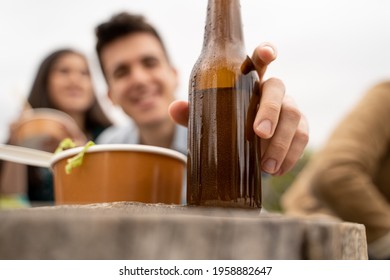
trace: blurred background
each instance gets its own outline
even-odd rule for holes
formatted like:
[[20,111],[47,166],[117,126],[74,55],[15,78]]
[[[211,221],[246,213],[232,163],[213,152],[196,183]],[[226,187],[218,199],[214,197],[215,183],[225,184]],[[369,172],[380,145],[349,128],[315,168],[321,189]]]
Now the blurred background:
[[[285,82],[288,94],[293,96],[300,108],[309,120],[311,138],[308,148],[315,149],[323,143],[335,125],[358,100],[367,89],[376,83],[390,77],[390,41],[388,28],[390,24],[390,2],[383,0],[316,0],[241,0],[243,23],[247,51],[249,55],[260,42],[272,42],[278,49],[278,59],[269,67],[266,77],[279,77]],[[112,107],[106,97],[106,87],[100,71],[94,49],[95,40],[94,29],[97,24],[108,19],[112,14],[125,10],[131,12],[144,14],[160,31],[175,65],[179,70],[181,81],[177,94],[180,99],[187,99],[188,80],[192,67],[201,51],[207,4],[207,0],[96,0],[92,1],[76,0],[0,0],[0,142],[6,141],[9,123],[19,115],[38,65],[46,54],[59,47],[73,47],[86,53],[93,69],[93,75],[97,91],[104,106],[118,123],[125,119],[120,111]]]

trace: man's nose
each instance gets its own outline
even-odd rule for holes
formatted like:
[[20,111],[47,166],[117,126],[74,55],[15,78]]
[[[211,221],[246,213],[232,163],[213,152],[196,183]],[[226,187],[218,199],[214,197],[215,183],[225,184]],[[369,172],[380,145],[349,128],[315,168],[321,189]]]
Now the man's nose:
[[132,68],[132,72],[131,79],[133,84],[135,85],[144,84],[148,82],[149,80],[149,76],[150,76],[147,71],[142,67],[140,66]]

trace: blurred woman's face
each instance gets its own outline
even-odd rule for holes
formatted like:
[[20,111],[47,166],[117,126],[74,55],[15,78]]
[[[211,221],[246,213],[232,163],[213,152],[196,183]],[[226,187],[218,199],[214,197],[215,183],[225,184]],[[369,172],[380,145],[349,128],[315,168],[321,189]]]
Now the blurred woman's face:
[[92,81],[86,60],[81,55],[70,53],[61,56],[54,64],[48,79],[48,85],[49,97],[55,108],[71,115],[86,112],[93,104],[95,97],[94,95]]

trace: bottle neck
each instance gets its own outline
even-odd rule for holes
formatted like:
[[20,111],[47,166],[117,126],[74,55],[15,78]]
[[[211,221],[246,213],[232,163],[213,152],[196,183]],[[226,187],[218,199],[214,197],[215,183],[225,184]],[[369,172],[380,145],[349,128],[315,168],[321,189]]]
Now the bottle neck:
[[240,0],[208,0],[208,5],[203,48],[207,48],[213,46],[223,47],[227,45],[234,44],[238,48],[244,49],[244,41],[242,27],[240,5]]

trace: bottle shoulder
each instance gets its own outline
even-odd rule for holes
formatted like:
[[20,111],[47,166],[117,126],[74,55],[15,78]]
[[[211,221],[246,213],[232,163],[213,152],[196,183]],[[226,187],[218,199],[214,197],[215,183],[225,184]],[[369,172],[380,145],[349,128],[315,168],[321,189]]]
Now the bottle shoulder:
[[235,63],[224,65],[209,65],[200,63],[193,68],[190,78],[190,86],[196,88],[200,89],[228,87],[234,87],[238,84],[247,82],[251,83],[259,79],[256,72],[252,71],[246,74],[242,73],[241,69],[242,62],[240,63]]
[[214,72],[218,71],[227,72],[236,72],[240,71],[240,69],[245,60],[246,56],[244,55],[231,55],[231,56],[219,53],[218,51],[213,53],[202,53],[199,57],[194,65],[192,72]]
[[243,75],[242,70],[242,66],[247,57],[246,52],[242,45],[225,45],[218,49],[215,44],[212,46],[204,46],[201,53],[193,67],[190,78],[191,84],[194,83],[203,88],[206,88],[220,86],[231,86],[239,77]]

